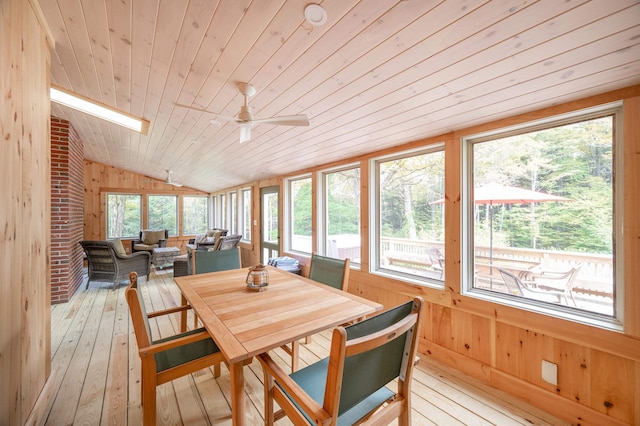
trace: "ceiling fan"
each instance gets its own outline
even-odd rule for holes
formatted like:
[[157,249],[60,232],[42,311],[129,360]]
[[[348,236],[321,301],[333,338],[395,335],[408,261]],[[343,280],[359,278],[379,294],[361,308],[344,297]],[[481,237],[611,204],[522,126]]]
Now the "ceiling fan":
[[183,185],[183,184],[172,181],[171,176],[173,172],[171,171],[173,170],[166,170],[167,174],[167,178],[165,179],[165,183],[171,185],[178,187],[182,187]]
[[238,89],[244,98],[244,102],[236,116],[228,116],[214,113],[202,109],[180,104],[175,104],[178,106],[215,115],[216,119],[210,120],[214,124],[219,124],[219,120],[234,122],[238,124],[240,128],[240,137],[239,142],[242,143],[250,140],[252,127],[259,124],[267,124],[293,126],[308,126],[309,122],[308,118],[305,114],[282,116],[258,119],[254,119],[250,106],[248,106],[248,98],[255,95],[256,91],[255,87],[248,83],[238,83]]

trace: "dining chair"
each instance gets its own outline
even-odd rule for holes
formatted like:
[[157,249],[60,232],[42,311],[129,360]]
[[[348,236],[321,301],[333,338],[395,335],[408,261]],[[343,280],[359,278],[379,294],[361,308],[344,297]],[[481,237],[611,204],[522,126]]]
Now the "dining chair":
[[350,259],[348,258],[343,260],[314,254],[312,254],[309,276],[310,279],[330,286],[340,290],[347,291],[350,267]]
[[498,268],[505,285],[509,293],[542,301],[554,303],[560,303],[564,300],[565,304],[568,305],[571,299],[573,306],[577,306],[572,294],[572,289],[574,280],[578,269],[574,268],[567,273],[560,275],[565,277],[571,273],[571,277],[564,283],[562,288],[553,288],[549,287],[543,288],[539,286],[534,288],[527,285],[517,276],[511,272]]
[[155,312],[147,313],[142,295],[138,288],[137,273],[131,272],[129,276],[129,285],[125,292],[138,347],[138,351],[141,361],[141,390],[144,425],[156,425],[156,386],[214,365],[214,377],[220,377],[220,363],[224,361],[224,357],[206,330],[201,328],[155,340],[152,337],[149,319],[182,311],[191,307],[186,305]]
[[205,251],[195,250],[195,274],[206,273],[233,269],[237,269],[241,268],[240,250],[239,246],[228,250],[219,250]]
[[[350,259],[348,258],[343,260],[314,254],[312,254],[311,263],[309,274],[309,278],[313,280],[337,289],[343,291],[347,291],[348,287],[348,282],[350,267]],[[299,341],[295,341],[280,347],[291,356],[291,364],[292,372],[297,370],[299,365]],[[311,341],[311,336],[307,336],[304,343],[309,344]]]
[[[290,374],[285,373],[267,353],[259,355],[258,359],[263,367],[265,392],[265,424],[272,425],[275,420],[286,415],[294,425],[311,424],[335,425],[340,424],[350,425],[366,420],[368,425],[388,424],[398,417],[398,425],[410,425],[411,405],[411,384],[413,368],[417,362],[416,353],[423,308],[423,298],[417,297],[412,300],[382,313],[346,327],[339,326],[333,330],[329,357]],[[274,400],[282,409],[274,413]],[[392,386],[396,393],[385,385],[398,380]]]

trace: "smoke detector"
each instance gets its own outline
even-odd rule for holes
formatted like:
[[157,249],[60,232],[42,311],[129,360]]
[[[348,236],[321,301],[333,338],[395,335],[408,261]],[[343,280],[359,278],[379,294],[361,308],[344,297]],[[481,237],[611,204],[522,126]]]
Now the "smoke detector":
[[316,4],[310,4],[306,6],[304,14],[305,14],[305,18],[307,22],[314,26],[319,26],[324,24],[327,20],[327,13],[320,5]]

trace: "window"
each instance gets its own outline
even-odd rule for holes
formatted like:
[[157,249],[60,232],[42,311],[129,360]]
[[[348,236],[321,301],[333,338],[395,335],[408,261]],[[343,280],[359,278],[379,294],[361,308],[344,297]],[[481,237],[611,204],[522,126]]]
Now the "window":
[[344,259],[349,258],[353,264],[360,264],[361,243],[360,232],[360,167],[332,171],[323,173],[324,198],[322,202],[323,207],[324,251],[325,255],[335,258]]
[[237,223],[238,219],[237,214],[238,209],[237,208],[237,194],[238,193],[234,192],[229,193],[230,213],[230,225],[229,230],[230,230],[229,234],[237,234]]
[[464,210],[468,224],[465,247],[469,247],[466,275],[469,289],[477,294],[497,298],[502,302],[561,316],[578,315],[616,317],[616,301],[614,223],[615,142],[617,110],[609,108],[547,121],[470,138],[465,141],[468,174]]
[[288,249],[303,253],[312,253],[312,178],[308,177],[299,177],[287,180],[286,194],[289,208],[284,210],[290,216],[285,222],[288,227],[286,231]]
[[183,196],[183,235],[193,235],[206,232],[208,225],[208,197],[202,196]]
[[241,190],[242,198],[242,239],[247,241],[251,241],[251,231],[252,225],[251,221],[252,195],[251,188]]
[[220,218],[219,224],[220,228],[224,229],[228,229],[226,209],[226,194],[220,194],[219,197],[219,220]]
[[107,194],[107,198],[106,202],[107,208],[107,238],[129,238],[138,237],[142,222],[141,217],[141,194]]
[[425,151],[415,152],[393,157],[380,159],[375,162],[377,172],[376,191],[376,215],[375,228],[377,244],[372,265],[376,265],[377,271],[402,279],[416,280],[422,283],[431,283],[442,287],[444,278],[444,206],[442,202],[444,195],[444,159],[443,144],[438,144]]
[[177,196],[169,195],[150,195],[148,198],[148,229],[168,229],[170,237],[177,235]]

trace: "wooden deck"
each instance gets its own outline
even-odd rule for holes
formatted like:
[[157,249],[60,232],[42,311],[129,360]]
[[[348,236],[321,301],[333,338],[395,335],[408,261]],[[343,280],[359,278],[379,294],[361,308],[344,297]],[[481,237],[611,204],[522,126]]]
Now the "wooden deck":
[[[46,421],[47,425],[94,424],[135,425],[141,424],[140,390],[140,362],[124,295],[124,284],[112,291],[110,285],[94,283],[85,291],[83,285],[69,303],[52,306],[51,310],[52,336],[52,369],[57,379],[55,396]],[[565,423],[504,393],[488,387],[449,368],[423,357],[416,371],[413,384],[413,410],[412,417],[414,425],[557,425]],[[210,368],[158,387],[158,423],[169,425],[231,425],[229,371],[223,365],[221,378],[214,379]],[[160,271],[153,269],[149,282],[140,280],[149,311],[177,305],[180,299],[171,269]],[[263,403],[262,370],[256,360],[245,368],[246,387],[249,403],[248,424],[258,425],[263,423]],[[328,355],[330,332],[323,332],[314,336],[310,344],[301,345],[301,367]],[[178,316],[163,321],[151,321],[155,336],[167,335],[177,330]],[[277,361],[287,364],[290,359],[279,349],[273,352]],[[277,424],[290,424],[287,418]]]

